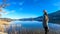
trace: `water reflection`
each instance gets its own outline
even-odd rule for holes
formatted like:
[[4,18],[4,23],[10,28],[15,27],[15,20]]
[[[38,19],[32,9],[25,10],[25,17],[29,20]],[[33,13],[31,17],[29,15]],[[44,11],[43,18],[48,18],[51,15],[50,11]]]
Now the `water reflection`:
[[[5,31],[6,32],[9,34],[44,34],[44,30],[42,24],[42,22],[35,22],[37,21],[31,22],[32,21],[28,22],[30,21],[26,22],[16,21],[15,22],[11,22],[10,26],[7,28],[6,26]],[[49,26],[50,30],[49,28],[50,32],[48,33],[53,34],[59,34],[60,32],[60,25],[56,24],[49,23]]]

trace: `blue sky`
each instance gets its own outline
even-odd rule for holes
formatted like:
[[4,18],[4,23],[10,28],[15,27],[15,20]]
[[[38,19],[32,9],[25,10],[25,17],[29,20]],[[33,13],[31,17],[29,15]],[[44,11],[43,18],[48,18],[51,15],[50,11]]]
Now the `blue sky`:
[[[1,12],[0,13],[2,13],[2,17],[5,18],[24,18],[37,17],[43,15],[43,10],[46,9],[48,13],[52,13],[58,10],[60,10],[60,0],[9,0],[5,3],[9,4],[10,4],[10,5],[4,8],[2,8],[3,12],[5,11],[6,13],[5,14]],[[2,2],[2,0],[0,0],[0,5]]]

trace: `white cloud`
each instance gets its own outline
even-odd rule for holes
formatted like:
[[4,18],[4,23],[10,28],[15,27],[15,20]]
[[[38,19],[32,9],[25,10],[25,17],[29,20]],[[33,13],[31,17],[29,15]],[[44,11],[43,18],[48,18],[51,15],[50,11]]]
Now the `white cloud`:
[[1,8],[2,11],[0,13],[3,15],[7,15],[15,12],[15,10],[9,10]]
[[5,12],[2,14],[8,15],[9,13],[10,12]]
[[10,13],[6,11],[9,11],[7,10],[6,10],[2,8],[1,9],[2,11],[0,13],[2,18],[3,15],[8,15]]

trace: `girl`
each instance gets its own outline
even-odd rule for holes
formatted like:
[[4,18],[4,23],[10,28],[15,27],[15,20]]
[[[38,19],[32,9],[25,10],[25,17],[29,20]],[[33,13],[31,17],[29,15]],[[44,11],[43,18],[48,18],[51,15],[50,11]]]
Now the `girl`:
[[48,26],[48,22],[49,20],[48,15],[46,11],[47,10],[42,11],[44,12],[43,19],[43,25],[45,32],[45,34],[47,34],[47,33],[49,30]]

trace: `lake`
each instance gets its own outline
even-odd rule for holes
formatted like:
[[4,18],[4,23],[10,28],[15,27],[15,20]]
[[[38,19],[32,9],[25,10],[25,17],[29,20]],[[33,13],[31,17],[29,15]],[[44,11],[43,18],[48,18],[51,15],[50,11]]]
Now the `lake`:
[[[12,23],[11,21],[9,28],[7,29],[8,28],[5,29],[8,34],[16,34],[14,33],[21,34],[33,34],[31,33],[39,34],[43,34],[44,33],[44,29],[42,23],[43,22],[33,21],[13,21]],[[57,34],[55,33],[59,34],[60,32],[60,25],[58,24],[49,23],[48,26],[49,26],[50,34]]]

